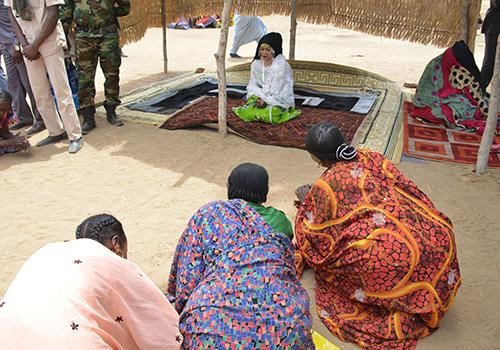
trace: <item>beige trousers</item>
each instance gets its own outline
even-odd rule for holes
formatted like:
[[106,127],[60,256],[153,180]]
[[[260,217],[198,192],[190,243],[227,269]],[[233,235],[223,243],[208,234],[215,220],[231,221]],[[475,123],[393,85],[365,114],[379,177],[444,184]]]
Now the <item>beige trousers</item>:
[[[69,140],[79,139],[82,135],[80,124],[70,88],[64,61],[64,52],[62,48],[55,53],[49,56],[42,56],[38,59],[34,61],[25,60],[27,70],[31,87],[35,98],[36,104],[50,136],[56,136],[61,134],[66,130]],[[50,92],[50,83],[51,83],[56,97],[59,114],[57,112],[53,97]]]

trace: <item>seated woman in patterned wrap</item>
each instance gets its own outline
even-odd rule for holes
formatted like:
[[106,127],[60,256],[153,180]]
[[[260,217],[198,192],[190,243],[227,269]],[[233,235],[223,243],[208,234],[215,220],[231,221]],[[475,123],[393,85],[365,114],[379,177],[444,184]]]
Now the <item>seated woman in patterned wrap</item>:
[[293,73],[291,67],[282,53],[282,38],[280,33],[273,32],[267,34],[260,39],[254,59],[251,65],[251,71],[250,80],[247,87],[247,102],[242,106],[233,109],[234,113],[244,121],[259,121],[273,124],[282,123],[297,117],[301,114],[301,110],[295,109],[293,85]]
[[414,349],[419,337],[425,337],[437,329],[440,321],[451,306],[461,282],[452,224],[446,216],[437,210],[428,197],[390,162],[377,152],[356,149],[346,144],[338,129],[332,123],[322,123],[311,128],[307,134],[306,147],[315,162],[327,169],[308,191],[298,190],[300,203],[295,223],[297,269],[300,273],[307,265],[314,268],[317,287],[316,294],[318,314],[328,328],[343,341],[353,342],[367,349]]
[[180,314],[180,330],[184,337],[183,347],[187,349],[314,349],[311,334],[311,324],[308,295],[298,280],[294,264],[293,247],[289,238],[283,233],[273,229],[273,222],[269,222],[254,209],[256,203],[265,201],[267,190],[267,177],[262,176],[262,167],[247,164],[236,168],[231,174],[228,181],[229,201],[218,200],[204,205],[193,215],[180,239],[175,253],[168,284],[168,297]]
[[449,48],[442,54],[430,61],[420,79],[410,110],[410,115],[428,122],[445,125],[450,128],[459,130],[474,131],[480,134],[484,133],[489,101],[484,89],[480,84],[481,74],[476,64],[472,53],[463,41],[459,41]]

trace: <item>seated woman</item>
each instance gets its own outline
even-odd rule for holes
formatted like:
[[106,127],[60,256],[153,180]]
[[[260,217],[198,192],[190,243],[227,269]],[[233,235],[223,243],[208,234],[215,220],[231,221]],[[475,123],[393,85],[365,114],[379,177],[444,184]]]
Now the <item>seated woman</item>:
[[410,112],[411,116],[433,123],[446,125],[451,128],[477,132],[482,134],[485,127],[485,122],[488,112],[488,101],[480,84],[480,72],[468,47],[464,42],[460,41],[430,62],[427,66],[419,82]]
[[12,153],[20,151],[27,151],[31,148],[29,141],[25,137],[21,137],[13,135],[9,130],[9,125],[13,123],[12,102],[12,98],[9,93],[4,91],[0,91],[0,156],[1,156],[7,153]]
[[310,128],[306,140],[306,146],[314,161],[327,169],[303,197],[298,189],[300,204],[298,210],[295,229],[297,244],[296,261],[299,272],[307,266],[314,267],[317,286],[316,295],[318,313],[327,327],[342,340],[356,343],[367,349],[414,349],[418,337],[425,337],[437,329],[440,321],[452,304],[461,282],[452,225],[449,219],[436,209],[428,197],[390,162],[378,153],[367,150],[359,151],[346,144],[336,125],[323,123]]
[[138,266],[127,260],[127,239],[120,222],[112,216],[103,214],[89,217],[77,227],[76,240],[48,244],[40,249],[25,262],[0,303],[0,336],[2,340],[2,349],[62,349],[84,350],[95,349],[179,349],[183,339],[178,330],[178,315],[163,294]]
[[273,32],[267,34],[260,39],[254,60],[251,65],[251,74],[249,83],[247,87],[247,101],[245,105],[233,109],[234,113],[244,121],[259,121],[272,124],[285,122],[299,116],[302,112],[294,108],[293,74],[292,69],[285,58],[282,54],[282,39],[281,34]]
[[[290,239],[280,232],[276,232],[245,200],[239,199],[213,201],[201,208],[193,215],[176,248],[168,285],[168,296],[180,315],[180,330],[184,337],[184,349],[314,349],[311,334],[311,324],[308,295],[299,282],[294,265],[293,248]],[[233,179],[248,178],[257,171],[248,167],[239,168],[238,172],[249,171],[247,175],[230,175],[228,193],[235,198],[248,195],[252,201],[259,201],[267,191],[267,184],[260,175],[261,184],[255,181],[244,184]],[[243,184],[242,188],[234,187]]]

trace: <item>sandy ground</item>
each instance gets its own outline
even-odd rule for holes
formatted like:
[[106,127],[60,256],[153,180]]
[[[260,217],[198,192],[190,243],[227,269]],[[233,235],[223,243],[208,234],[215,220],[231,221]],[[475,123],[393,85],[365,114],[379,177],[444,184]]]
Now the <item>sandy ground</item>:
[[[232,135],[222,140],[216,132],[205,130],[167,131],[148,126],[128,123],[122,128],[111,127],[101,118],[96,130],[86,137],[84,147],[76,156],[66,153],[67,143],[32,150],[29,154],[8,155],[0,158],[2,225],[0,236],[0,295],[4,292],[26,258],[46,243],[72,238],[77,224],[89,215],[102,212],[112,213],[122,221],[129,239],[130,259],[139,264],[160,287],[164,290],[176,243],[188,219],[199,206],[211,200],[225,197],[226,177],[232,168],[242,162],[250,161],[260,163],[268,169],[271,183],[269,204],[283,209],[290,219],[294,219],[293,192],[297,186],[314,180],[321,172],[304,151],[255,144]],[[499,217],[500,170],[493,170],[479,179],[472,172],[473,166],[428,162],[403,162],[398,166],[427,193],[439,208],[451,218],[454,224],[463,282],[455,303],[435,334],[419,342],[418,349],[500,349],[500,308],[498,300],[500,261],[500,221]],[[428,61],[443,50],[438,48],[378,38],[327,26],[318,26],[300,23],[298,30],[296,58],[348,64],[384,75],[399,83],[416,82]],[[200,67],[215,70],[213,55],[217,48],[218,30],[172,31],[168,32],[169,50],[169,66],[173,75]],[[147,81],[166,78],[162,75],[161,30],[153,29],[139,42],[125,46],[124,51],[130,57],[123,59],[122,78],[124,90],[129,90]],[[311,308],[317,330],[343,349],[357,349],[353,344],[344,344],[330,334],[317,319],[314,303],[314,280],[311,273],[306,273],[303,280],[311,295]],[[275,16],[264,18],[269,30],[285,33],[284,43],[288,41],[288,18]],[[244,56],[251,57],[256,46],[250,43],[239,51]],[[478,62],[482,62],[483,39],[479,35],[476,56]],[[228,59],[228,66],[247,61]],[[34,143],[46,135],[33,136]]]

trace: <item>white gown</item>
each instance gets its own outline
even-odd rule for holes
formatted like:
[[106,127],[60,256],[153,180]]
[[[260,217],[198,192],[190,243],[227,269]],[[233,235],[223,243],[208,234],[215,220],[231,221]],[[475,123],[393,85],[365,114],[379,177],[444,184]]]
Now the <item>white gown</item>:
[[247,99],[254,95],[265,101],[268,106],[279,106],[286,109],[295,107],[294,101],[293,80],[293,72],[291,67],[284,56],[280,54],[273,59],[273,63],[269,68],[264,66],[263,61],[259,59],[253,60],[251,67],[251,75],[249,83],[247,87]]

